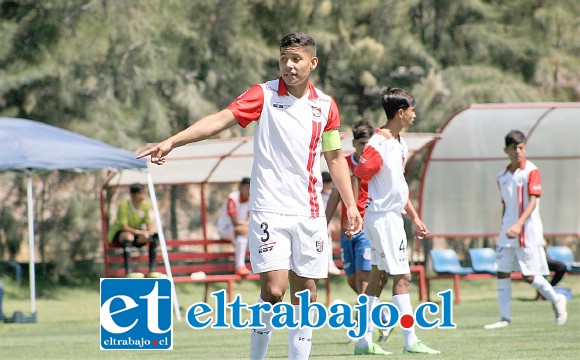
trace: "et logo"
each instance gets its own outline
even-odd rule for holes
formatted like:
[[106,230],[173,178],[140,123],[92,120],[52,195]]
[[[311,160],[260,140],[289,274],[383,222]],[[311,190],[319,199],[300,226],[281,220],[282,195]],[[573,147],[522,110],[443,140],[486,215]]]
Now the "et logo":
[[170,279],[127,279],[123,278],[115,279],[108,278],[101,279],[100,288],[100,350],[172,350],[173,346],[172,288]]

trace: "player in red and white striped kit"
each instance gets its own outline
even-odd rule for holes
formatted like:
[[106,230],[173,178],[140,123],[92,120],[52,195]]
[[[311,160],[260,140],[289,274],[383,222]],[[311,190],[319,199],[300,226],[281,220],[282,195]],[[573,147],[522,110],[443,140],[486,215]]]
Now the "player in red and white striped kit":
[[[419,217],[410,200],[408,187],[404,174],[405,163],[409,149],[400,134],[403,129],[411,126],[415,119],[415,102],[413,97],[403,89],[389,88],[382,92],[382,104],[387,117],[387,123],[377,130],[366,145],[354,174],[363,181],[368,181],[368,192],[364,231],[371,243],[371,274],[365,294],[369,296],[369,309],[378,303],[383,288],[387,282],[390,275],[393,279],[392,301],[398,308],[401,314],[413,314],[409,293],[409,288],[411,277],[407,249],[407,241],[402,214],[409,214],[413,222],[417,236],[422,237],[428,235],[428,229]],[[432,349],[417,338],[413,326],[403,329],[404,352],[411,353],[438,354],[439,351]],[[355,355],[382,355],[391,354],[372,341],[373,327],[369,321],[367,333],[358,341],[354,351]]]
[[249,199],[250,195],[250,178],[245,177],[240,181],[238,190],[230,193],[224,203],[219,217],[216,223],[218,234],[221,238],[231,241],[234,245],[235,249],[235,274],[244,276],[249,274],[250,272],[245,263],[248,240]]
[[[321,195],[322,183],[319,155],[324,154],[333,181],[347,207],[348,224],[346,231],[353,235],[361,231],[362,219],[357,209],[352,190],[348,168],[341,149],[339,132],[340,118],[335,101],[310,82],[310,74],[317,66],[316,43],[308,34],[292,32],[281,39],[279,60],[280,78],[253,86],[222,111],[202,118],[188,128],[143,152],[138,157],[151,156],[152,163],[163,164],[166,156],[173,148],[210,137],[225,129],[238,124],[244,127],[253,122],[255,126],[253,167],[251,176],[250,199],[249,242],[252,270],[260,274],[261,293],[259,301],[274,304],[282,301],[289,281],[292,301],[299,320],[297,291],[310,290],[310,301],[316,301],[316,280],[328,276],[328,253],[330,247]],[[289,359],[308,359],[311,347],[312,327],[305,327],[288,330]],[[251,330],[250,359],[264,359],[271,334],[270,313],[263,313],[262,321],[267,326],[262,330]]]
[[494,329],[508,327],[511,323],[511,272],[521,272],[524,280],[530,284],[546,299],[551,301],[555,313],[557,325],[563,325],[567,318],[567,300],[564,295],[556,293],[544,276],[549,274],[544,247],[543,229],[540,213],[541,179],[540,170],[524,156],[526,151],[525,136],[520,130],[512,130],[506,135],[504,152],[508,155],[510,162],[507,168],[499,173],[497,179],[503,205],[502,220],[502,225],[497,246],[497,286],[498,302],[501,320],[483,327],[487,329]]

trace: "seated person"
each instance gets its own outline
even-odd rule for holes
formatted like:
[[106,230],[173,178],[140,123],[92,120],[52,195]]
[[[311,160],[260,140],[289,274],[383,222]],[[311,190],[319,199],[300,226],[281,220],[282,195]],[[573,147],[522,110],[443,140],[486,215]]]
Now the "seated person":
[[217,221],[217,230],[220,237],[224,239],[232,241],[235,247],[235,273],[242,276],[251,273],[245,263],[248,240],[249,207],[250,185],[250,178],[245,177],[240,181],[238,190],[230,193],[223,205],[221,213]]
[[156,260],[158,241],[158,235],[151,223],[149,214],[151,209],[150,205],[145,199],[144,187],[140,184],[133,184],[130,188],[130,199],[125,200],[120,203],[118,209],[116,219],[108,232],[108,238],[109,242],[123,247],[125,270],[127,277],[143,277],[143,274],[133,272],[131,265],[131,248],[134,247],[140,248],[149,243],[149,277],[158,277],[162,275],[156,271]]

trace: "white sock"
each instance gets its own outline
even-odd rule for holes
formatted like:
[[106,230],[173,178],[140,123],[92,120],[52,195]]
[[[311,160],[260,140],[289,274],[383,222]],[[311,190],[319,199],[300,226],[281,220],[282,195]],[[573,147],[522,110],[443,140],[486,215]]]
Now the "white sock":
[[543,276],[536,275],[532,283],[531,284],[545,299],[549,300],[553,303],[558,301],[557,295],[552,286]]
[[[313,327],[306,327],[300,328],[298,327],[293,329],[288,329],[288,334],[289,354],[288,359],[293,360],[300,360],[304,359],[307,360],[309,357],[312,345],[312,341]],[[299,305],[294,305],[294,311],[297,322],[300,322],[301,314],[300,315]],[[314,312],[312,309],[308,314],[310,323],[312,324],[314,319]]]
[[[264,329],[252,329],[251,332],[250,355],[250,360],[260,360],[264,359],[268,346],[273,328],[271,324],[272,312],[261,312],[261,322],[266,325]],[[265,303],[260,296],[258,303]]]
[[236,269],[240,267],[245,266],[246,254],[248,239],[246,236],[236,236],[235,243],[235,263]]
[[[411,303],[409,294],[399,294],[392,297],[393,304],[396,305],[400,312],[400,317],[405,314],[410,314],[408,315],[414,316]],[[405,329],[401,328],[402,330],[404,341],[404,347],[408,348],[415,344],[418,340],[414,330],[414,324],[411,328]]]
[[328,236],[330,246],[329,247],[329,251],[326,252],[328,252],[329,264],[334,264],[333,253],[332,241],[329,234],[329,238]]
[[368,348],[373,342],[372,337],[374,328],[374,324],[371,320],[371,314],[372,310],[376,305],[379,301],[379,297],[369,296],[369,300],[368,305],[369,313],[367,317],[367,323],[368,325],[367,332],[358,340],[357,344],[359,348]]
[[497,290],[498,302],[501,319],[511,321],[511,299],[512,295],[511,278],[506,278],[504,279],[497,279]]

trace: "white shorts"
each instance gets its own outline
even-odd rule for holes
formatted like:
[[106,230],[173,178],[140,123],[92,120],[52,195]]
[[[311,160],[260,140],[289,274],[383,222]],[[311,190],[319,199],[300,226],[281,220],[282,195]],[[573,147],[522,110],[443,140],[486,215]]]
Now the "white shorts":
[[371,243],[371,265],[375,265],[380,269],[392,275],[410,274],[410,270],[407,252],[407,240],[402,215],[397,212],[377,213],[365,212],[365,220],[364,231]]
[[328,252],[331,248],[328,236],[325,217],[314,218],[265,212],[258,212],[252,211],[250,215],[248,236],[249,240],[250,260],[254,274],[276,270],[291,270],[301,277],[313,279],[328,278]]
[[498,272],[508,273],[513,272],[520,272],[525,276],[529,276],[540,275],[544,276],[550,273],[548,268],[545,251],[543,246],[539,245],[540,246],[524,247],[497,247],[496,256],[497,268]]

